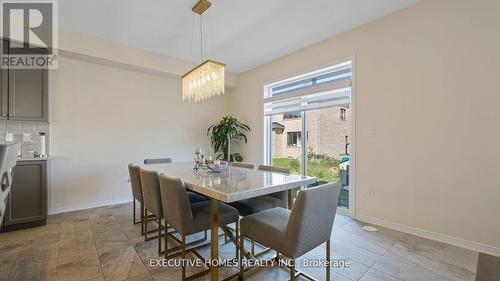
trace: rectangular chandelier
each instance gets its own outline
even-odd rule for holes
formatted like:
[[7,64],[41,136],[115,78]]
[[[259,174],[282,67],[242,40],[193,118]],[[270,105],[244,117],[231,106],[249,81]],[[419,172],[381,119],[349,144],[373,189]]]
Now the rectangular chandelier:
[[207,60],[185,74],[181,77],[182,83],[183,100],[190,102],[192,101],[197,102],[203,101],[209,98],[220,95],[225,93],[225,64],[211,60]]

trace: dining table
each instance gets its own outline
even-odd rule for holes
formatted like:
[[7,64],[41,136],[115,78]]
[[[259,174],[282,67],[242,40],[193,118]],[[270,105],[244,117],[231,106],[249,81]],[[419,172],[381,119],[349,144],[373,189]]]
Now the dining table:
[[317,182],[316,177],[293,174],[275,172],[263,170],[238,167],[230,165],[196,167],[193,161],[186,162],[176,162],[165,164],[157,164],[141,165],[142,169],[154,171],[175,178],[179,178],[186,184],[186,188],[190,190],[206,196],[211,202],[211,208],[210,221],[211,229],[210,233],[211,257],[210,270],[211,280],[215,281],[219,280],[219,268],[214,261],[218,261],[219,234],[218,215],[219,202],[229,203],[283,191],[288,191],[288,198],[292,198],[292,190],[312,184]]

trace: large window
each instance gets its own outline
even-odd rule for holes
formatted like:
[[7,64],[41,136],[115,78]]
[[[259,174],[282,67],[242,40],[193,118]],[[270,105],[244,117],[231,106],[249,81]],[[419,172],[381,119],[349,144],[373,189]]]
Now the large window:
[[301,132],[287,132],[287,146],[292,147],[300,147],[301,145]]
[[341,182],[342,187],[339,206],[349,209],[349,188],[350,159],[351,123],[345,121],[350,121],[352,65],[351,60],[340,64],[324,69],[268,85],[265,89],[266,95],[264,99],[264,113],[266,121],[266,143],[265,147],[267,164],[290,169],[291,173],[317,177],[318,185],[329,182]]

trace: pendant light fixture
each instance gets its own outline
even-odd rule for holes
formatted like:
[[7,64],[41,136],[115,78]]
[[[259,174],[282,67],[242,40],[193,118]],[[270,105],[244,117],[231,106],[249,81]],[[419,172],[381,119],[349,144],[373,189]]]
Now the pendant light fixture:
[[183,100],[190,102],[192,101],[197,102],[203,101],[212,97],[220,95],[225,93],[225,64],[210,59],[203,61],[203,26],[202,15],[212,4],[207,0],[199,0],[192,9],[192,11],[200,15],[200,54],[202,63],[189,71],[181,77],[182,83],[182,88]]

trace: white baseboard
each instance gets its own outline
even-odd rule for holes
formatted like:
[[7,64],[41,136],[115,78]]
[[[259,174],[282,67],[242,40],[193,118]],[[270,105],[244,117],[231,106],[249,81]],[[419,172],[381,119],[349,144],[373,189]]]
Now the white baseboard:
[[376,225],[406,233],[425,238],[449,244],[471,250],[495,256],[500,257],[500,248],[494,246],[454,237],[443,234],[433,232],[410,226],[398,224],[380,219],[370,217],[361,215],[357,215],[356,219],[363,222]]
[[127,203],[132,201],[130,197],[126,197],[128,198],[122,198],[104,201],[88,203],[81,204],[64,207],[50,208],[49,211],[49,215],[57,214],[62,213],[81,210],[93,208],[106,206],[118,204]]

